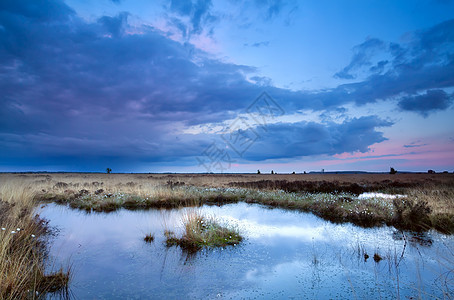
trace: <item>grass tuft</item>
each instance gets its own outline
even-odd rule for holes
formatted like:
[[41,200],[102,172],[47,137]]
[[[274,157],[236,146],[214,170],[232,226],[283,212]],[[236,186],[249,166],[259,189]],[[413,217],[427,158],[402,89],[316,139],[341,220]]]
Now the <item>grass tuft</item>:
[[377,263],[381,261],[383,259],[382,256],[381,256],[377,253],[375,253],[373,257],[374,261]]
[[149,233],[145,235],[144,240],[145,242],[150,243],[154,242],[155,237],[154,234]]
[[179,245],[181,248],[190,252],[194,252],[204,247],[224,247],[239,244],[243,239],[238,230],[230,226],[222,226],[217,220],[212,217],[207,217],[202,215],[198,212],[190,212],[183,217],[184,231],[182,237],[177,238],[173,232],[167,231],[163,234],[166,236],[166,245],[168,246]]

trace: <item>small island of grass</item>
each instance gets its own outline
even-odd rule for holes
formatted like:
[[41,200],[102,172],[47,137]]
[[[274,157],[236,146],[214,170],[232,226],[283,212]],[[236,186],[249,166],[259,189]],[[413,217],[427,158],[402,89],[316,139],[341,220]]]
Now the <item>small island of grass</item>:
[[215,218],[211,218],[204,216],[196,212],[194,213],[189,213],[183,218],[184,229],[185,229],[183,234],[180,238],[176,237],[174,233],[170,231],[165,231],[166,245],[169,247],[176,245],[180,246],[183,249],[189,251],[196,251],[206,247],[212,248],[217,247],[233,246],[239,244],[243,238],[239,233],[238,229],[231,226],[222,226]]

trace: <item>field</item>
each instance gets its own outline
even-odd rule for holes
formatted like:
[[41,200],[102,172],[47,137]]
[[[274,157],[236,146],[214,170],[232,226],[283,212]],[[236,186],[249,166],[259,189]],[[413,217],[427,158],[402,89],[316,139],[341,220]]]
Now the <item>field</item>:
[[[32,194],[36,202],[54,201],[58,203],[67,203],[70,207],[91,211],[113,211],[121,207],[131,209],[191,206],[196,206],[206,203],[218,204],[242,201],[250,203],[258,203],[274,207],[293,209],[312,212],[323,218],[337,222],[349,222],[366,227],[386,224],[413,230],[426,230],[432,228],[449,233],[454,232],[454,174],[291,174],[268,175],[250,174],[227,174],[223,175],[203,174],[64,174],[2,174],[0,178],[2,183],[26,187],[27,192]],[[356,196],[368,192],[376,192],[406,196],[393,199],[374,197],[367,199],[360,199]]]
[[[363,227],[390,225],[400,229],[424,232],[431,229],[448,234],[454,233],[454,174],[260,174],[92,174],[50,173],[46,174],[0,174],[0,221],[1,225],[0,272],[1,276],[0,295],[4,298],[19,298],[66,288],[70,277],[69,270],[58,269],[49,275],[44,273],[44,263],[46,256],[46,221],[38,219],[33,209],[41,204],[53,202],[88,212],[110,212],[122,208],[131,209],[170,208],[242,202],[262,204],[266,206],[308,212],[336,223],[351,223]],[[357,197],[362,194],[371,192],[389,194],[397,197],[381,197],[379,193],[367,198]]]

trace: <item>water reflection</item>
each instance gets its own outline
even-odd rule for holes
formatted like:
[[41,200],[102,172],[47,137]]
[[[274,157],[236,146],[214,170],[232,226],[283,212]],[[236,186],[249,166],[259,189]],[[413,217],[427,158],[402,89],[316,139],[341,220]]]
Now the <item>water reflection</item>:
[[[77,298],[117,299],[168,298],[298,298],[375,298],[418,297],[419,293],[440,297],[452,288],[452,281],[444,282],[442,275],[453,268],[453,238],[432,232],[422,235],[414,235],[397,231],[389,227],[365,229],[348,224],[336,225],[320,219],[310,214],[265,208],[258,205],[239,203],[222,206],[206,206],[199,209],[204,213],[215,216],[223,222],[238,226],[245,239],[239,246],[203,250],[192,254],[183,252],[179,247],[165,247],[163,231],[167,229],[178,233],[182,231],[181,216],[189,208],[178,210],[120,211],[108,214],[88,214],[51,204],[42,210],[41,215],[50,220],[51,225],[60,228],[60,233],[53,242],[51,252],[57,263],[70,261],[75,269],[71,289]],[[142,239],[148,232],[156,235],[153,243],[145,243]],[[376,252],[384,259],[378,263],[371,259]],[[371,257],[367,260],[363,260],[366,253]]]

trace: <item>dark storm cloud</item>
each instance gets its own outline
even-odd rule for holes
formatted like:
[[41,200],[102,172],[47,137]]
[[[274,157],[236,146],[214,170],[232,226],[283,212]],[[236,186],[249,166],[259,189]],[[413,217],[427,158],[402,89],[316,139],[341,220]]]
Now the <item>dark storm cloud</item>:
[[453,100],[453,95],[448,95],[445,91],[441,90],[428,90],[425,94],[413,96],[405,97],[401,99],[398,103],[398,105],[401,110],[412,111],[416,112],[420,114],[425,117],[427,117],[429,113],[434,111],[447,109],[452,104]]
[[[45,6],[54,9],[43,15],[34,12],[34,1],[3,2],[0,14],[0,85],[1,95],[0,124],[2,164],[6,164],[10,159],[24,157],[39,159],[72,155],[88,157],[136,157],[156,161],[197,153],[188,144],[197,146],[197,142],[165,138],[179,126],[219,121],[229,115],[224,109],[234,111],[243,107],[245,102],[257,96],[259,89],[244,79],[244,74],[256,70],[250,67],[223,63],[208,59],[190,45],[182,45],[168,39],[152,28],[144,28],[142,34],[124,34],[127,24],[127,13],[112,17],[103,17],[94,23],[88,23],[80,19],[62,1],[51,2]],[[51,22],[46,19],[53,15],[57,16]],[[179,149],[183,143],[185,151]]]
[[288,158],[294,158],[303,156],[320,155],[332,155],[347,152],[367,152],[370,145],[387,140],[377,128],[393,126],[392,122],[386,121],[381,119],[376,116],[369,116],[367,117],[355,118],[347,120],[342,123],[325,122],[327,123],[302,122],[291,124],[278,124],[268,125],[265,133],[261,134],[256,144],[246,154],[246,158],[252,160],[258,160]]
[[192,46],[180,44],[170,40],[151,28],[140,34],[122,35],[127,23],[127,14],[121,14],[115,17],[102,17],[95,23],[86,23],[76,17],[62,22],[41,23],[10,11],[1,11],[0,22],[5,29],[0,36],[0,50],[2,61],[0,70],[3,110],[9,112],[3,122],[11,129],[15,127],[26,111],[30,130],[48,130],[57,122],[69,123],[84,116],[94,116],[108,120],[120,118],[145,118],[151,121],[171,119],[203,123],[223,115],[225,110],[235,110],[243,107],[243,102],[253,99],[260,91],[244,79],[244,74],[255,71],[252,67],[222,63],[205,58],[202,52],[197,58],[190,53],[198,53]]

